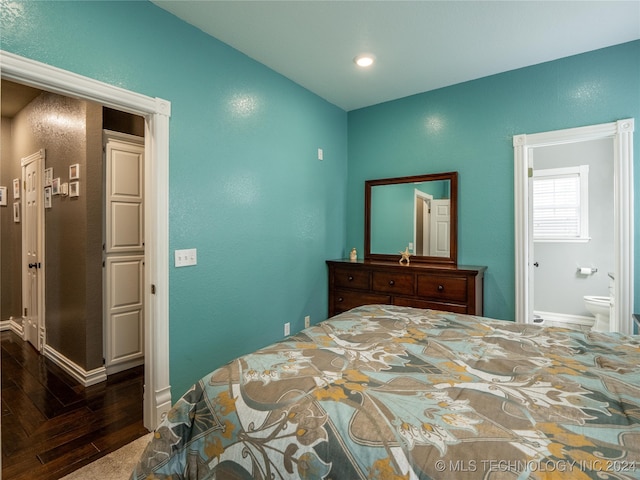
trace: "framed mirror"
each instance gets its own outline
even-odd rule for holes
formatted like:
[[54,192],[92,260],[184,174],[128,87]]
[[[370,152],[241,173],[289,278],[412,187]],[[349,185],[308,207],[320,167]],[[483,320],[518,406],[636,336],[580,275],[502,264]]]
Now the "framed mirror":
[[408,248],[413,262],[445,264],[457,264],[457,206],[458,176],[457,172],[443,173],[382,179],[365,181],[365,260],[400,260],[400,252]]

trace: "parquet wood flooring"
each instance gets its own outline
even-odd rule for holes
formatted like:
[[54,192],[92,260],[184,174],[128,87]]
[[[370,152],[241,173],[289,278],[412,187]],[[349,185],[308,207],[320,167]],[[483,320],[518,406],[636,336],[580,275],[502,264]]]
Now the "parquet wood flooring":
[[93,461],[148,433],[142,424],[144,371],[142,366],[109,376],[108,381],[89,387],[83,387],[55,364],[41,355],[29,344],[10,331],[0,332],[1,344],[1,392],[2,480],[56,480]]

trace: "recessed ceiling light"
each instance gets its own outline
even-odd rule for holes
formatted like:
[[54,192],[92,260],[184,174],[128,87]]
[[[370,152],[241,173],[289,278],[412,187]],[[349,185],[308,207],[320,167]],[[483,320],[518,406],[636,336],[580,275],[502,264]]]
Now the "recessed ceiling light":
[[363,54],[359,55],[354,58],[354,62],[360,67],[361,67],[365,68],[370,66],[374,63],[375,59],[375,57],[371,54]]

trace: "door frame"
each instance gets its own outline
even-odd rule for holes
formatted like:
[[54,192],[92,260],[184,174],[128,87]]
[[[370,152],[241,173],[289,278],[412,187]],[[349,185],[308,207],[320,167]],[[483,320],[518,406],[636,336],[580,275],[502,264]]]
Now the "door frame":
[[22,339],[27,340],[27,329],[25,323],[24,309],[27,303],[25,295],[29,288],[29,281],[27,273],[27,245],[26,238],[27,234],[26,199],[26,192],[24,187],[26,166],[32,163],[36,163],[38,202],[36,217],[36,248],[38,252],[38,261],[40,265],[37,269],[38,275],[36,292],[31,292],[36,295],[37,310],[36,327],[37,331],[36,348],[41,353],[45,344],[46,326],[44,321],[45,315],[45,244],[44,203],[43,182],[42,178],[44,170],[45,150],[41,149],[36,152],[21,159],[21,192],[22,198],[20,203],[21,215],[21,222],[22,246],[21,253],[23,328]]
[[145,191],[147,195],[145,207],[145,231],[147,235],[145,254],[145,303],[148,307],[145,311],[145,363],[144,426],[150,430],[155,429],[171,406],[171,390],[169,380],[169,253],[168,229],[169,121],[171,111],[171,102],[160,98],[153,98],[117,87],[1,50],[0,51],[0,74],[2,78],[63,95],[96,102],[108,107],[145,117]]
[[[417,234],[419,221],[418,220],[417,205],[417,201],[421,200],[424,204],[426,200],[431,201],[433,200],[433,196],[414,188],[414,210],[413,215],[414,225],[414,233],[413,240],[414,244],[413,253],[415,255],[417,251],[417,244],[418,236]],[[422,240],[421,251],[423,256],[431,253],[429,252],[424,252],[424,229],[425,217],[429,216],[428,217],[429,222],[429,234],[431,234],[431,214],[427,212],[426,215],[423,208],[422,224],[423,226],[422,236],[423,242]],[[430,237],[429,239],[429,246],[430,244]]]
[[629,118],[610,123],[532,134],[514,135],[513,140],[514,155],[515,217],[515,297],[516,303],[515,320],[519,323],[531,323],[529,312],[532,308],[532,291],[533,283],[530,276],[534,261],[530,255],[533,250],[531,245],[530,218],[531,213],[529,176],[532,165],[532,149],[542,147],[608,138],[613,139],[614,187],[614,280],[615,301],[614,316],[611,320],[611,330],[627,334],[633,334],[634,275],[633,166],[633,144],[634,118]]

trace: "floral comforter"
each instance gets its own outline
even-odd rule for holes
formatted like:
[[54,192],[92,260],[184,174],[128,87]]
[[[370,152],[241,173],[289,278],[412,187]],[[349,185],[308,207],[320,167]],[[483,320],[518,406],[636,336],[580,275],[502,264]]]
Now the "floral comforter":
[[640,339],[636,337],[535,326],[443,312],[373,304],[346,312],[272,345],[235,360],[204,377],[179,400],[156,431],[131,477],[135,479],[330,479],[338,480],[453,479],[619,479],[640,478]]

